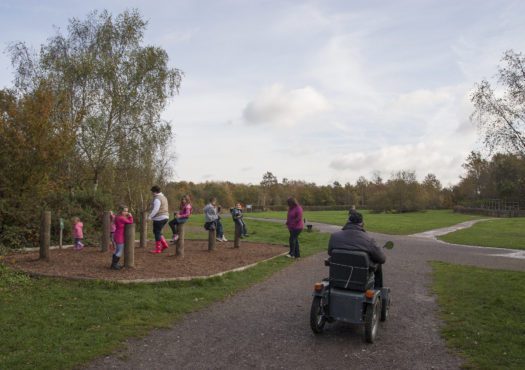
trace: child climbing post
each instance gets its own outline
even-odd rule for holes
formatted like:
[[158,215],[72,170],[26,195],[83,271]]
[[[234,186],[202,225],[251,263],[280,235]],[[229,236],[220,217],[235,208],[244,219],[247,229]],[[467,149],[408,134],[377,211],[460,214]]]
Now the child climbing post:
[[179,238],[179,234],[178,230],[180,225],[187,222],[192,212],[191,199],[189,195],[184,195],[181,199],[179,209],[179,211],[174,213],[174,219],[168,223],[173,233],[172,243],[175,243]]
[[83,223],[81,222],[79,217],[73,217],[72,220],[72,236],[74,240],[74,249],[77,250],[82,250],[84,246],[82,242],[83,238]]
[[118,270],[122,267],[118,264],[121,257],[124,249],[125,237],[125,226],[134,222],[132,215],[128,211],[128,207],[122,204],[119,208],[119,213],[114,219],[115,230],[113,238],[116,244],[115,252],[112,256],[111,269]]
[[240,233],[240,237],[243,238],[248,236],[247,229],[246,225],[243,219],[243,214],[242,210],[243,208],[241,203],[236,203],[235,207],[230,209],[232,216],[234,222],[239,229]]
[[213,251],[215,248],[215,241],[217,224],[218,216],[217,209],[215,205],[216,203],[216,197],[209,197],[209,203],[204,207],[203,212],[205,217],[205,221],[204,228],[209,231],[208,246],[208,250]]

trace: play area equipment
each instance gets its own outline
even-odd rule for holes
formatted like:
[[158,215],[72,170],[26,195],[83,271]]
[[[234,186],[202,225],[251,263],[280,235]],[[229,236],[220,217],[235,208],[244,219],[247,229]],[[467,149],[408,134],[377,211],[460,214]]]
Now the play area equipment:
[[[367,253],[359,251],[352,251],[341,249],[333,249],[330,257],[325,262],[325,266],[329,266],[329,277],[320,282],[315,284],[310,315],[310,324],[312,331],[316,334],[322,333],[326,322],[342,321],[353,324],[363,324],[365,331],[365,340],[370,343],[374,342],[378,333],[379,322],[387,319],[390,302],[390,287],[374,288],[374,274],[376,267],[370,260]],[[388,241],[383,248],[392,249],[394,245],[392,241]]]

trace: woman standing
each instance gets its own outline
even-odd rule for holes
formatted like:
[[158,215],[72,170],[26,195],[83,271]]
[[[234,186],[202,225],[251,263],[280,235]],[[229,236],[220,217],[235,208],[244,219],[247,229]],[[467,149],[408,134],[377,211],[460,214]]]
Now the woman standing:
[[289,197],[287,200],[288,208],[287,219],[286,224],[288,228],[290,234],[289,241],[290,251],[287,257],[292,258],[299,258],[300,256],[299,244],[298,237],[304,227],[303,220],[303,212],[302,208],[294,197]]
[[153,220],[153,231],[155,238],[155,249],[150,251],[150,253],[158,254],[163,252],[168,246],[167,242],[162,234],[162,230],[165,225],[168,221],[169,217],[168,204],[167,198],[163,195],[158,185],[154,185],[151,190],[153,196],[153,200],[151,208],[151,212],[147,219]]

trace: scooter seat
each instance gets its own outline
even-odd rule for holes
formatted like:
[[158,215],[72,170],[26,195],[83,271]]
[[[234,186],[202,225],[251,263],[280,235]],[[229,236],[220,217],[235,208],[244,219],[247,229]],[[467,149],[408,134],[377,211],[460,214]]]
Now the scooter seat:
[[333,249],[331,253],[329,277],[331,286],[336,288],[352,290],[363,292],[368,289],[372,289],[374,285],[374,274],[372,271],[369,258],[367,253],[359,251],[352,251],[340,249]]

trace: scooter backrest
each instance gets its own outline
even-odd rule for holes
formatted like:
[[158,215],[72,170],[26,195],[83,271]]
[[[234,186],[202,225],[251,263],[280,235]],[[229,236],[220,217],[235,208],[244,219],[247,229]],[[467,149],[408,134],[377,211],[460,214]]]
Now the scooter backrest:
[[370,264],[368,254],[364,252],[356,251],[351,251],[340,249],[333,249],[331,255],[329,277],[332,287],[361,291],[365,291],[369,285],[370,279],[371,278],[369,270]]

